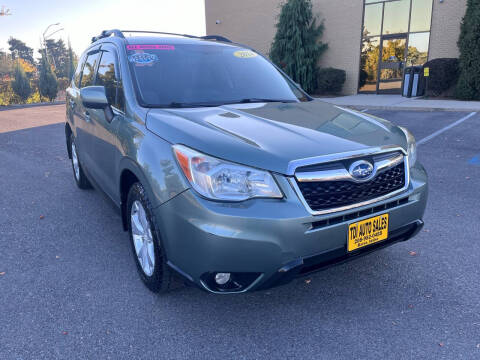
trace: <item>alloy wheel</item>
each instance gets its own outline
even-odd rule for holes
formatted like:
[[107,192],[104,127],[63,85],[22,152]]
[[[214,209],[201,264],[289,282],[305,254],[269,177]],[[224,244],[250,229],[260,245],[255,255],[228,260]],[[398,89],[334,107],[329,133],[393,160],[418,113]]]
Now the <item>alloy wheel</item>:
[[74,144],[73,140],[71,145],[72,155],[72,162],[75,176],[78,182],[79,180],[80,182],[80,170],[78,158],[76,148],[75,142]]
[[155,257],[153,239],[150,223],[147,218],[146,212],[140,201],[137,200],[133,202],[131,209],[131,221],[132,239],[138,261],[144,273],[148,276],[152,276],[155,266]]

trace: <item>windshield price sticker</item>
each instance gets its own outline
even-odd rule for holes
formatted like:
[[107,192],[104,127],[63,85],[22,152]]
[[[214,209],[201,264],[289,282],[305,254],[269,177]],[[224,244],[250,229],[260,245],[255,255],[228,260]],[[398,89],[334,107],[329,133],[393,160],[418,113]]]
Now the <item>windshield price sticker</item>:
[[233,53],[236,57],[245,59],[249,58],[253,58],[257,56],[258,55],[254,52],[250,50],[240,50]]
[[161,44],[149,45],[140,44],[138,45],[128,45],[126,46],[127,50],[175,50],[175,46],[171,45],[159,45]]
[[141,53],[136,53],[131,55],[128,57],[129,61],[137,65],[142,66],[151,65],[158,61],[158,57],[154,54],[139,52]]

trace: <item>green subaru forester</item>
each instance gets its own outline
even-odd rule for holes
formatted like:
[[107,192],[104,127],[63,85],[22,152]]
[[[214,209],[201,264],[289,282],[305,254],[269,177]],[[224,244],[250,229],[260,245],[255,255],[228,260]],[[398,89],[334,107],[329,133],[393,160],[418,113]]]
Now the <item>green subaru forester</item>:
[[417,159],[415,140],[408,131],[381,119],[328,104],[312,98],[278,68],[257,52],[219,36],[196,37],[188,35],[112,30],[102,32],[82,55],[67,94],[66,141],[76,183],[82,189],[94,186],[102,191],[118,206],[125,230],[129,232],[135,261],[141,278],[152,291],[167,291],[174,274],[212,293],[237,293],[268,288],[411,238],[422,228],[427,196],[427,174]]

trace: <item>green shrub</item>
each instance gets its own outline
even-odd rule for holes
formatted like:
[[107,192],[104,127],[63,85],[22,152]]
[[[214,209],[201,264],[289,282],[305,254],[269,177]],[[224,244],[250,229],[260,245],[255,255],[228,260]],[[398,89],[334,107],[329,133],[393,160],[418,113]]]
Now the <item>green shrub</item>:
[[53,101],[56,98],[58,90],[58,84],[56,76],[52,70],[50,65],[43,54],[41,62],[39,82],[39,91],[41,96],[49,99],[49,101]]
[[324,28],[323,23],[318,26],[312,12],[312,5],[311,0],[288,0],[282,7],[278,22],[276,26],[277,30],[270,51],[270,57],[272,61],[290,76],[293,80],[301,85],[308,92],[315,92],[316,82],[317,65],[320,57],[327,48],[327,45],[318,40],[322,36]]
[[0,81],[0,106],[7,106],[16,103],[16,100],[18,97],[14,92],[11,86],[11,82],[9,81]]
[[37,90],[27,99],[26,103],[28,104],[44,102],[48,100],[49,99],[42,98],[38,90]]
[[344,70],[332,68],[323,68],[318,71],[317,86],[318,92],[321,94],[337,94],[341,92],[346,79],[346,73]]
[[448,95],[448,91],[457,83],[459,74],[458,59],[452,58],[439,58],[426,62],[424,67],[430,67],[428,82],[428,89],[425,95],[434,96]]
[[460,35],[458,45],[460,52],[460,75],[455,92],[455,96],[460,99],[467,100],[480,100],[480,0],[468,0],[466,13],[462,22]]
[[32,89],[30,85],[29,79],[27,77],[25,72],[21,66],[17,65],[15,68],[14,76],[14,80],[12,82],[12,88],[16,95],[20,98],[23,103],[29,98],[32,93]]

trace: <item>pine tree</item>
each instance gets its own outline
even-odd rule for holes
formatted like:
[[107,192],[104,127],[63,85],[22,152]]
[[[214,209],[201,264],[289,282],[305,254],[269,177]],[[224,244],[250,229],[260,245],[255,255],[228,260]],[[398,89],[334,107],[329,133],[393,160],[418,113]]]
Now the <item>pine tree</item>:
[[12,88],[16,95],[18,95],[23,103],[29,98],[32,93],[32,89],[30,85],[29,79],[27,77],[25,72],[20,64],[17,64],[15,68],[14,79],[11,84]]
[[23,42],[20,40],[10,37],[8,41],[9,47],[10,53],[11,51],[12,60],[15,60],[19,58],[23,59],[31,63],[32,64],[34,63],[33,54],[33,49],[29,47]]
[[48,39],[45,41],[46,49],[47,47],[48,60],[53,66],[54,71],[57,78],[61,78],[68,77],[69,55],[68,49],[65,45],[64,41],[61,39],[56,40],[52,39]]
[[74,74],[75,70],[74,59],[74,54],[71,46],[70,39],[68,42],[68,54],[67,77],[70,81],[71,80]]
[[48,97],[49,101],[53,101],[56,97],[58,89],[58,82],[56,77],[50,65],[46,56],[45,51],[43,51],[42,54],[40,71],[39,84],[39,89],[41,96]]
[[317,87],[317,81],[318,61],[320,57],[327,48],[328,45],[323,43],[318,39],[323,35],[324,27],[323,23],[317,26],[316,21],[312,12],[312,5],[311,0],[288,0],[282,7],[278,22],[276,26],[277,30],[274,40],[271,46],[270,57],[274,63],[287,73],[294,81],[300,84],[308,92],[313,92]]
[[461,31],[458,43],[459,50],[461,55],[459,61],[460,74],[455,93],[456,97],[465,100],[480,100],[480,0],[468,0],[466,13],[463,19],[461,27]]

